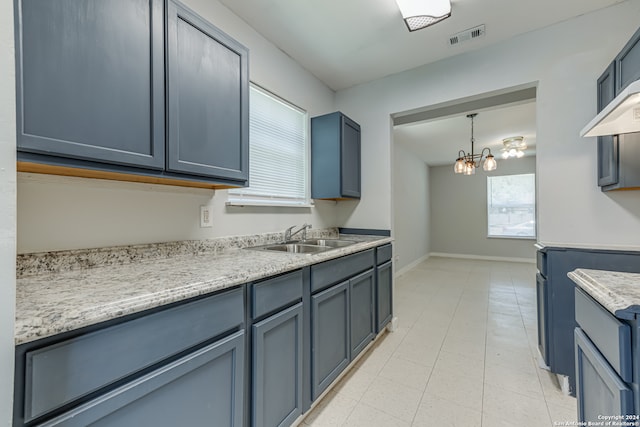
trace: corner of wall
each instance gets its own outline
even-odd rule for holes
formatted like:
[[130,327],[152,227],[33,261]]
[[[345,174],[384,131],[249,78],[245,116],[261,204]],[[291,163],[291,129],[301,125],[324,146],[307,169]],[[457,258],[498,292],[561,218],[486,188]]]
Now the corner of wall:
[[0,2],[0,75],[4,77],[0,81],[0,285],[0,362],[0,408],[0,425],[10,426],[12,422],[13,392],[15,303],[16,281],[16,149],[15,96],[15,74],[13,20],[13,1]]

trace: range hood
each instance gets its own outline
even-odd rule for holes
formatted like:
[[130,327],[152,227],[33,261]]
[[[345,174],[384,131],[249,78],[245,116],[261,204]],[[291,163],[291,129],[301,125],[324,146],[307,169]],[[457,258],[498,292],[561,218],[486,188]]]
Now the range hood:
[[627,87],[616,97],[592,120],[584,127],[580,133],[581,137],[587,137],[611,135],[635,132],[640,132],[640,80],[636,80]]

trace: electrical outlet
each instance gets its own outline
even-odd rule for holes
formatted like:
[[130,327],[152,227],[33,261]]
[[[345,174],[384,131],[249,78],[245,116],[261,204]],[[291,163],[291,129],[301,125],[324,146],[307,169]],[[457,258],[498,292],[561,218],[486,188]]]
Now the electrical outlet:
[[203,228],[209,228],[213,226],[213,222],[211,212],[211,208],[208,206],[203,206],[205,205],[201,206],[200,207],[200,227]]

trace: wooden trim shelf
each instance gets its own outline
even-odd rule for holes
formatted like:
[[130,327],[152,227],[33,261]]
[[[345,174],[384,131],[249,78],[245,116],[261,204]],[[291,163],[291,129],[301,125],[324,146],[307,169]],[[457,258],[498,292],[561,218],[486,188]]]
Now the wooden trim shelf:
[[615,192],[622,191],[631,191],[640,190],[640,187],[636,187],[638,186],[634,187],[628,187],[611,190],[612,191],[617,191]]
[[196,188],[200,188],[217,190],[222,189],[237,188],[229,185],[211,183],[170,178],[114,172],[69,167],[28,162],[17,161],[17,171],[22,172],[88,178],[142,183],[167,185]]

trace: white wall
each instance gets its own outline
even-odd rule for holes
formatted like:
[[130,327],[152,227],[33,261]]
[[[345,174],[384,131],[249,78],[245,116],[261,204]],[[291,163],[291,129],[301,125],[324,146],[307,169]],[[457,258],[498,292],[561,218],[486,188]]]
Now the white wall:
[[389,186],[392,164],[389,153],[391,143],[389,118],[391,114],[489,92],[537,82],[537,167],[539,202],[539,240],[547,244],[602,246],[622,246],[640,249],[640,192],[630,192],[612,195],[602,193],[596,185],[596,140],[579,138],[578,132],[595,114],[597,78],[638,27],[640,20],[640,1],[626,2],[511,39],[475,52],[464,54],[336,93],[337,107],[362,125],[363,167],[363,200],[348,216],[346,226],[364,225],[374,228],[388,228],[391,224],[392,199]]
[[431,253],[437,253],[535,260],[534,239],[504,239],[487,237],[487,175],[496,176],[529,173],[535,173],[536,163],[535,157],[525,157],[520,159],[498,160],[498,170],[487,174],[481,170],[472,176],[454,174],[452,165],[429,167],[430,187],[431,225],[430,229],[431,243]]
[[0,137],[0,426],[10,426],[12,422],[14,352],[15,285],[16,233],[16,215],[15,128],[15,76],[13,26],[13,1],[1,1],[0,6],[0,77]]
[[430,213],[429,180],[428,167],[422,160],[404,148],[396,144],[393,151],[394,174],[393,179],[393,236],[395,240],[394,244],[395,270],[398,271],[427,256],[430,251],[429,246],[430,239],[429,234]]
[[[225,206],[227,191],[198,190],[176,187],[24,174],[18,174],[18,252],[22,253],[190,239],[199,239],[230,235],[280,231],[291,225],[309,222],[316,228],[340,225],[336,216],[336,205],[332,202],[318,202],[314,209],[272,208],[229,208]],[[257,33],[243,21],[215,0],[185,0],[188,6],[242,43],[250,49],[250,79],[309,112],[310,117],[333,111],[334,93],[312,75]],[[200,204],[212,206],[214,228],[199,228]]]

